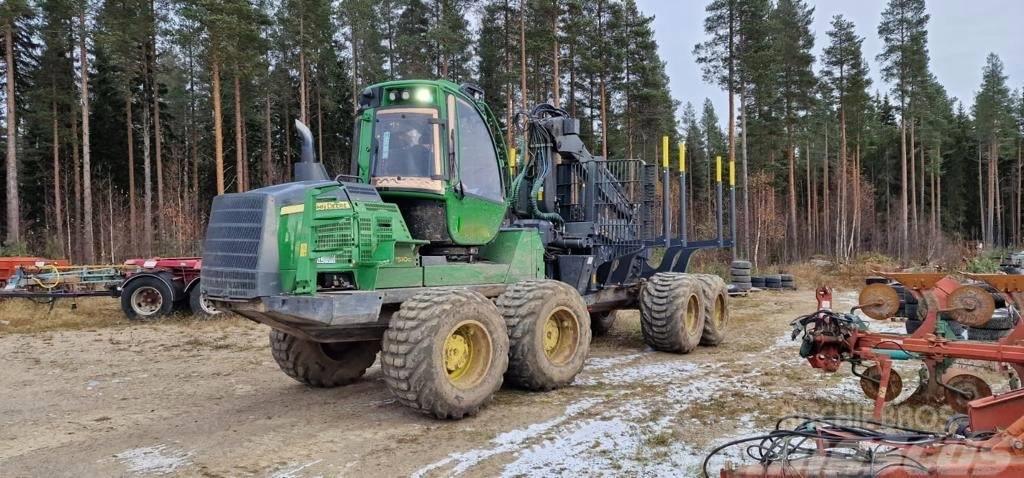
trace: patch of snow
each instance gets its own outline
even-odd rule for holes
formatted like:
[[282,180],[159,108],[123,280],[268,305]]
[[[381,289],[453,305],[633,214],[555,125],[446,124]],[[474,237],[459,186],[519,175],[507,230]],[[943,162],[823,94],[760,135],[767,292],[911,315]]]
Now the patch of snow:
[[178,451],[162,444],[149,447],[130,449],[114,455],[116,459],[126,466],[129,472],[144,474],[169,474],[184,466],[191,464],[189,458],[193,453]]
[[594,380],[598,383],[613,384],[619,385],[636,383],[651,384],[665,384],[677,382],[681,378],[691,375],[701,367],[693,362],[681,360],[677,361],[648,363],[609,371],[602,376]]
[[491,440],[491,447],[470,450],[465,452],[452,453],[445,458],[421,468],[412,474],[410,478],[420,478],[425,476],[430,472],[453,464],[446,476],[454,476],[463,473],[474,466],[487,459],[499,454],[516,451],[525,446],[526,442],[562,424],[574,416],[587,410],[601,402],[595,398],[588,398],[570,405],[562,415],[544,422],[532,424],[524,428],[503,433]]
[[612,367],[630,362],[647,354],[637,353],[633,354],[605,357],[593,357],[588,359],[585,364],[584,371],[594,371],[607,369]]
[[280,470],[272,474],[270,478],[296,478],[300,477],[299,472],[306,468],[312,466],[321,462],[323,460],[316,460],[309,463],[297,466],[297,467]]

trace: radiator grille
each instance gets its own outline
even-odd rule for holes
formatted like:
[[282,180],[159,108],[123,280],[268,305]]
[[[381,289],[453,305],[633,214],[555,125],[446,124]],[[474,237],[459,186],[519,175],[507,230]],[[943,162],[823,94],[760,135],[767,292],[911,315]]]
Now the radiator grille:
[[256,296],[261,241],[263,234],[266,200],[266,196],[250,194],[222,196],[216,200],[212,209],[204,245],[202,273],[201,279],[204,289],[210,296],[248,298]]
[[321,224],[314,226],[315,246],[315,251],[333,251],[345,248],[350,248],[355,246],[355,238],[352,229],[352,223],[351,218],[347,218],[332,219],[332,221],[337,221],[329,224]]

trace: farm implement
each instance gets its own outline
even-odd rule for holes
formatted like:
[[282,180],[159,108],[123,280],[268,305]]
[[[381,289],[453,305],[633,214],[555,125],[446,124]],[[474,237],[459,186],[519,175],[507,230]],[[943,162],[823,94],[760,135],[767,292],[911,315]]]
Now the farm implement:
[[[380,353],[385,382],[400,403],[440,418],[458,418],[475,413],[504,382],[530,390],[549,390],[570,385],[583,366],[593,334],[606,333],[617,309],[640,308],[643,339],[655,350],[679,353],[722,342],[728,311],[728,287],[719,277],[685,273],[692,254],[700,250],[731,247],[734,215],[724,216],[725,197],[734,198],[734,172],[730,164],[727,193],[720,160],[717,167],[716,238],[699,240],[687,237],[685,149],[679,145],[679,172],[669,170],[669,138],[662,139],[662,168],[636,159],[611,160],[590,155],[579,135],[579,121],[560,108],[542,104],[517,118],[523,138],[521,162],[504,143],[505,135],[476,86],[442,81],[408,80],[372,85],[360,93],[350,174],[330,178],[321,162],[314,161],[312,133],[297,121],[303,143],[293,182],[241,193],[218,196],[214,201],[204,246],[202,290],[218,306],[269,326],[272,355],[286,375],[315,388],[345,385],[359,379]],[[677,180],[680,188],[679,232],[673,232],[670,186]],[[660,174],[663,202],[658,204]]]
[[[121,308],[127,318],[135,320],[153,320],[167,315],[176,310],[187,310],[198,316],[212,316],[218,313],[211,303],[203,298],[198,287],[201,259],[192,257],[177,258],[130,259],[119,265],[93,265],[73,266],[64,261],[35,260],[31,261],[20,260],[9,270],[0,289],[0,300],[19,298],[52,304],[61,299],[75,299],[85,297],[109,297],[120,298]],[[0,264],[16,262],[9,259],[0,260]]]
[[[824,288],[818,290],[819,311],[796,320],[794,336],[803,335],[801,353],[813,367],[835,372],[843,361],[850,363],[866,394],[875,399],[875,421],[833,417],[816,418],[788,417],[778,422],[775,429],[766,434],[732,442],[714,451],[712,455],[729,446],[748,444],[747,453],[760,463],[737,469],[726,467],[719,475],[724,478],[783,477],[872,477],[895,478],[924,477],[1024,477],[1024,389],[1019,389],[1019,378],[1024,371],[1024,327],[1016,313],[1024,303],[1024,276],[965,274],[979,283],[964,285],[942,274],[886,274],[912,291],[926,308],[921,326],[910,335],[870,332],[858,316],[831,311],[831,292]],[[893,360],[921,360],[924,365],[921,385],[908,401],[946,405],[963,415],[952,416],[945,432],[939,433],[886,425],[877,421],[885,402],[898,397],[903,381],[892,368]],[[1012,329],[995,341],[959,340],[942,319],[943,314],[968,327],[982,327],[1002,316],[993,316],[995,301],[992,290],[1009,305]],[[873,284],[863,288],[857,307],[872,319],[889,319],[900,307],[899,295],[887,284]],[[1012,370],[1011,391],[995,395],[982,377],[954,364],[954,360],[995,362]],[[865,362],[876,363],[862,372],[855,370]],[[795,419],[801,422],[793,429],[782,425]]]

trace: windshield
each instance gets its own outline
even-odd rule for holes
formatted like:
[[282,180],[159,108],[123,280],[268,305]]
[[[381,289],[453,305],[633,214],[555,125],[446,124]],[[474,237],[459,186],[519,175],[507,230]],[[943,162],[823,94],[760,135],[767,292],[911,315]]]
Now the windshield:
[[375,151],[372,173],[373,177],[435,177],[441,175],[440,165],[439,134],[436,110],[425,108],[395,108],[376,112],[376,122],[374,131]]

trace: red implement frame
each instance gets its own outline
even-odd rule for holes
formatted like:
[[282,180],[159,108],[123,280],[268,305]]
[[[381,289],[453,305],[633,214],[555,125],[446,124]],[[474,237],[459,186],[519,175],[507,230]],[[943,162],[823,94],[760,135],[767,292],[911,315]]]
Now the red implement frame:
[[[1015,391],[970,401],[968,413],[971,431],[1001,430],[990,438],[977,441],[947,440],[921,445],[899,445],[895,453],[889,454],[889,460],[869,464],[830,458],[828,440],[818,440],[819,455],[794,462],[747,466],[739,469],[726,468],[720,471],[721,478],[849,477],[908,478],[951,478],[972,477],[1015,478],[1024,476],[1024,388]],[[885,274],[911,288],[919,300],[930,292],[938,307],[929,307],[929,314],[921,328],[912,336],[855,332],[849,342],[854,353],[864,359],[879,359],[883,374],[881,385],[889,383],[885,374],[889,359],[874,350],[883,349],[899,349],[921,355],[928,361],[937,363],[946,358],[959,358],[1008,363],[1021,377],[1024,370],[1024,323],[1019,322],[1012,332],[997,342],[949,341],[937,337],[934,332],[937,312],[946,307],[945,300],[952,291],[944,282],[946,278],[907,277],[901,274]],[[1019,310],[1024,304],[1024,276],[996,275],[968,275],[992,286]],[[879,397],[884,397],[884,391],[880,390]],[[885,446],[895,446],[890,441]]]

